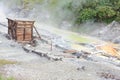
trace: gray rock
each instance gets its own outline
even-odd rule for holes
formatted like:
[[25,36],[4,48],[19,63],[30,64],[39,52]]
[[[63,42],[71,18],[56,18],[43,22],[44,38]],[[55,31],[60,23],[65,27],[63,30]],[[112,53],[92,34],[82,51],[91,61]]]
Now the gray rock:
[[111,42],[118,44],[120,44],[120,36],[116,38]]

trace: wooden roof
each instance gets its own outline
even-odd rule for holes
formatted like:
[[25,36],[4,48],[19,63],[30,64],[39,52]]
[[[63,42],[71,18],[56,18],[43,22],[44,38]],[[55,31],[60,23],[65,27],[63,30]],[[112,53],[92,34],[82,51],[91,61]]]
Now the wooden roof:
[[25,21],[34,22],[36,21],[25,18],[6,18],[13,21]]

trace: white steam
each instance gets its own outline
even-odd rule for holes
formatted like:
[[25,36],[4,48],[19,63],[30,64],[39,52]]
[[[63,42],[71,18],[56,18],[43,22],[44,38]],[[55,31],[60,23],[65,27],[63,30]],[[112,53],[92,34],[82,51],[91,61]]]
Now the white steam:
[[0,5],[0,22],[6,22],[6,15],[4,10],[5,10],[2,5],[1,3]]

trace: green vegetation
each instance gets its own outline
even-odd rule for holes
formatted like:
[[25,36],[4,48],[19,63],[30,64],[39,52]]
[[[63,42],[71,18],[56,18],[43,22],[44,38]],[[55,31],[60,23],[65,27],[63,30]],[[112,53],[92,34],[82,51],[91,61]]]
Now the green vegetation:
[[[3,59],[0,59],[0,66],[11,64],[16,64],[16,62],[15,61],[11,61]],[[16,80],[12,77],[5,77],[1,75],[0,76],[0,80]]]
[[13,61],[10,61],[2,59],[0,59],[0,66],[8,64],[15,64],[17,62]]
[[77,22],[79,23],[80,22],[84,22],[88,20],[93,20],[94,19],[94,15],[96,15],[96,11],[92,10],[94,9],[87,8],[89,9],[83,9],[77,18]]
[[82,36],[75,34],[71,34],[69,37],[69,39],[75,42],[80,43],[80,42],[83,43],[88,43],[93,41],[88,38],[86,38]]
[[13,77],[9,77],[7,78],[0,75],[0,80],[15,80]]
[[80,6],[74,6],[74,2],[73,4],[74,1],[70,2],[67,7],[67,9],[70,9],[74,14],[76,18],[76,21],[75,22],[79,24],[86,21],[91,20],[93,20],[99,22],[106,22],[108,23],[114,21],[112,20],[120,21],[120,0],[86,0],[82,1],[79,5]]

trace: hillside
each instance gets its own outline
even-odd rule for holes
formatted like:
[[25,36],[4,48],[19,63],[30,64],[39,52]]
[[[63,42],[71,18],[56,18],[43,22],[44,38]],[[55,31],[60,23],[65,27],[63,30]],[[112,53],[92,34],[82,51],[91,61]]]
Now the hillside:
[[119,23],[115,21],[113,21],[113,22],[106,26],[100,28],[94,31],[93,30],[92,36],[95,36],[103,40],[108,41],[115,42],[116,43],[120,43],[119,41],[120,27],[120,23]]
[[[27,52],[22,49],[22,45],[17,43],[12,40],[9,40],[5,37],[6,33],[7,32],[1,32],[7,28],[3,26],[0,26],[4,28],[2,29],[0,29],[0,48],[1,46],[0,55],[0,59],[3,60],[8,60],[9,62],[10,63],[5,63],[0,66],[0,71],[1,75],[11,77],[16,80],[38,80],[36,79],[45,80],[69,80],[73,79],[74,80],[107,80],[118,80],[120,79],[119,72],[120,72],[119,65],[119,60],[115,58],[111,58],[104,56],[100,54],[91,53],[91,54],[82,53],[82,54],[79,59],[71,56],[76,56],[69,53],[64,53],[64,59],[63,57],[62,61],[55,61],[44,58],[46,57],[41,57],[32,52]],[[42,35],[43,34],[47,36],[53,36],[53,34],[52,33],[46,34],[44,33],[49,33],[45,30],[41,29],[39,29],[39,33],[40,31]],[[39,47],[39,51],[40,50],[44,47],[44,49],[48,46],[42,46],[43,44],[43,43],[39,43],[41,47]],[[90,47],[86,46],[88,49],[92,49]],[[59,53],[55,53],[53,54],[57,54]],[[60,53],[62,53],[61,50]],[[61,54],[60,54],[61,56],[63,55]],[[54,49],[56,50],[55,47]],[[1,65],[1,61],[0,63]],[[45,45],[45,42],[44,44]],[[13,63],[14,62],[16,63]]]
[[[119,37],[120,31],[120,0],[8,0],[0,0],[0,58],[0,80],[120,80],[120,36]],[[28,28],[28,26],[23,23],[29,23],[27,22],[19,22],[24,24],[24,26],[14,24],[12,27],[10,23],[9,25],[13,28],[9,28],[10,29],[20,29],[11,35],[14,35],[18,34],[16,37],[23,35],[22,39],[25,38],[25,32],[28,36],[30,30],[32,34],[32,41],[30,43],[22,42],[21,43],[14,39],[8,34],[8,23],[7,18],[15,19],[15,23],[17,19],[24,19],[26,18],[30,20],[35,21],[31,29]],[[41,38],[37,37],[39,32]],[[19,28],[15,28],[15,26],[19,26]],[[20,31],[23,33],[19,35]],[[36,30],[38,31],[36,34]]]

